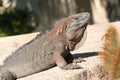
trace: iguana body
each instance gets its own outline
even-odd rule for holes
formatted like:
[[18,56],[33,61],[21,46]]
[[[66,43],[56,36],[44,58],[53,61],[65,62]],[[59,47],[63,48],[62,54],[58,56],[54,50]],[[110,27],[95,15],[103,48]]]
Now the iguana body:
[[71,64],[73,58],[70,52],[71,51],[74,49],[76,44],[81,41],[82,38],[84,34],[85,30],[90,18],[90,14],[88,13],[81,13],[79,14],[73,15],[69,17],[63,19],[59,21],[54,25],[55,27],[50,32],[46,34],[41,37],[39,35],[34,39],[30,42],[26,44],[18,49],[10,56],[5,60],[3,65],[0,66],[0,80],[15,80],[18,78],[22,77],[42,71],[46,69],[48,69],[56,65],[60,67],[62,69],[76,69],[81,68],[80,66]]

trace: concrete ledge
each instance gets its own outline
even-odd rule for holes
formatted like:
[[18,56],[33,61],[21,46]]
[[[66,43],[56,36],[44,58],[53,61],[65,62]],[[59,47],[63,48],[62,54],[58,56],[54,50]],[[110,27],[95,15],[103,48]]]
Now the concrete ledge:
[[[50,69],[36,74],[23,78],[19,79],[20,80],[91,80],[89,79],[94,80],[99,80],[99,78],[97,77],[102,76],[103,78],[104,74],[101,74],[102,70],[102,68],[100,64],[100,62],[98,58],[100,57],[96,56],[93,56],[95,57],[86,58],[87,62],[82,63],[79,65],[83,65],[81,66],[85,68],[84,69],[74,70],[62,70],[58,67],[55,67]],[[90,64],[94,62],[91,61],[95,61],[93,60],[97,61],[94,65]]]
[[[40,72],[26,77],[17,80],[106,80],[105,77],[104,72],[102,68],[102,62],[99,56],[97,55],[100,50],[101,52],[101,49],[103,42],[102,38],[106,31],[109,25],[115,25],[117,29],[118,27],[120,30],[120,22],[112,22],[114,23],[97,24],[93,25],[89,25],[87,29],[87,39],[84,45],[77,50],[72,52],[74,56],[75,57],[79,57],[81,56],[85,58],[86,62],[79,63],[77,63],[83,67],[83,69],[71,70],[61,70],[60,68],[56,67],[49,69],[45,71]],[[34,38],[38,33],[31,33],[33,34],[20,35],[16,36],[6,37],[0,38],[0,64],[3,64],[3,60],[8,56],[10,55],[12,51],[13,51],[17,48]]]

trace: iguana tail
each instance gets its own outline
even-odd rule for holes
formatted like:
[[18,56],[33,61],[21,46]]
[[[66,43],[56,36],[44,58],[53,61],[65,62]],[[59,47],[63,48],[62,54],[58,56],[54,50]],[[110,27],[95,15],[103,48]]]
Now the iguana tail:
[[0,80],[16,80],[16,78],[11,72],[0,65]]

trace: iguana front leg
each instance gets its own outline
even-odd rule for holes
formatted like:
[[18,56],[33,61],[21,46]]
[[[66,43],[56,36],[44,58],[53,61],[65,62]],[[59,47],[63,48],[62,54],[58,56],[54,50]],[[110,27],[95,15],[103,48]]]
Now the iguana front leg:
[[65,60],[68,64],[73,62],[74,58],[72,54],[71,55],[70,51],[68,51],[64,54],[67,54],[63,56]]
[[16,75],[5,68],[0,65],[0,80],[16,80],[17,79]]
[[[58,49],[54,52],[54,57],[56,65],[60,67],[62,69],[68,70],[71,69],[82,69],[82,67],[76,64],[70,63],[69,64],[66,60],[68,59],[64,60],[66,59],[62,56],[66,54],[64,53],[66,53],[64,49],[60,48]],[[69,57],[73,58],[71,54],[72,53],[67,54],[66,58],[67,57],[68,57],[71,58]]]

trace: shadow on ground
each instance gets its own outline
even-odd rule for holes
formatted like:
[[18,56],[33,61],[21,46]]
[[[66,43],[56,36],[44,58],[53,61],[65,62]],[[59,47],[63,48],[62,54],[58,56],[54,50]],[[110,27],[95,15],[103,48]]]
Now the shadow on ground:
[[83,58],[95,56],[97,56],[99,52],[87,52],[85,53],[77,53],[73,54],[74,58],[82,57]]

